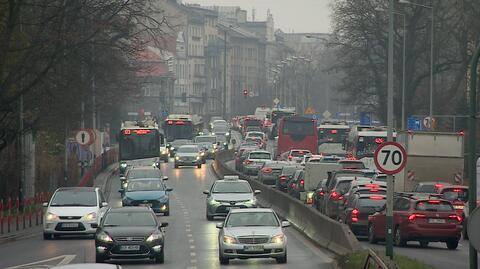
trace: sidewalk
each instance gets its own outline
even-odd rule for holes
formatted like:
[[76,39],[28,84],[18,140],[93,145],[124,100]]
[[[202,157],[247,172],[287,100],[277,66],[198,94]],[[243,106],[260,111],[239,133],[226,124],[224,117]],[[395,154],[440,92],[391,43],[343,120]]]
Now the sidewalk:
[[[43,232],[42,224],[36,225],[35,218],[32,222],[32,227],[28,227],[28,221],[24,230],[23,227],[23,222],[20,222],[19,229],[17,232],[15,223],[14,222],[11,228],[11,231],[7,233],[5,226],[4,229],[4,234],[0,234],[0,244],[4,243],[33,237],[38,236]],[[116,172],[118,168],[118,163],[113,163],[100,173],[97,176],[94,180],[94,186],[101,188],[105,195],[107,200],[110,194],[104,191],[110,189],[108,188],[111,181],[110,179]]]

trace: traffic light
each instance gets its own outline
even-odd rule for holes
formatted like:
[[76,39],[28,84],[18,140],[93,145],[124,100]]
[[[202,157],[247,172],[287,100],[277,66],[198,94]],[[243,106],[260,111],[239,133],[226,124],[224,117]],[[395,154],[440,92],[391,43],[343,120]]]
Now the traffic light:
[[245,89],[243,91],[244,98],[247,98],[248,96],[248,91],[249,90]]
[[182,98],[182,102],[185,103],[187,102],[187,94],[186,93],[182,93],[182,97],[180,98]]

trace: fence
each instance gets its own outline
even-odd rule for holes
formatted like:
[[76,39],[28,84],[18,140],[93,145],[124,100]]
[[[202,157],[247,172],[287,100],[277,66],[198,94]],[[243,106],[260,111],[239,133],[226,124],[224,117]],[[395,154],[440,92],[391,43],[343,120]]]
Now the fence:
[[[48,192],[35,193],[35,197],[27,199],[21,200],[17,197],[8,197],[0,200],[0,235],[21,230],[42,224],[43,224],[43,216],[44,212],[43,203],[50,200],[52,193]],[[78,184],[79,187],[89,186],[93,186],[93,179],[104,169],[118,160],[118,148],[114,148],[107,151],[95,159],[91,167],[83,176]]]

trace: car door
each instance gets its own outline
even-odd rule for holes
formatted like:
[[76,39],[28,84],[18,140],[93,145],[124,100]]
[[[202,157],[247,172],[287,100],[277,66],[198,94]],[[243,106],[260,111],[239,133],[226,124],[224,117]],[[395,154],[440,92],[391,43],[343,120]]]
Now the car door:
[[374,214],[374,219],[373,223],[374,227],[375,235],[377,238],[385,238],[386,226],[386,206],[384,206],[380,211]]
[[398,198],[396,202],[395,204],[394,202],[393,215],[393,220],[394,226],[398,225],[401,229],[405,229],[405,227],[407,223],[411,202],[409,199],[403,198]]

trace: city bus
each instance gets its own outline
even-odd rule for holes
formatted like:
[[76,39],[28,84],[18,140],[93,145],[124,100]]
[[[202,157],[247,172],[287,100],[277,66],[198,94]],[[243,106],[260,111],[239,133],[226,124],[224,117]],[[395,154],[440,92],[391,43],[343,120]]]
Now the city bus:
[[122,123],[118,138],[119,146],[119,152],[120,174],[122,177],[129,166],[142,165],[140,166],[149,165],[158,165],[158,162],[163,153],[166,149],[166,145],[165,136],[160,131],[156,122],[152,120],[145,120],[140,122],[134,121],[126,121]]
[[270,140],[271,139],[275,139],[273,138],[278,135],[277,127],[278,122],[282,117],[287,116],[292,116],[296,115],[295,108],[279,108],[277,109],[273,109],[271,113],[270,118],[271,124],[268,131]]
[[163,125],[163,129],[168,143],[178,139],[183,139],[192,140],[196,134],[194,123],[191,115],[169,115],[165,120]]
[[318,154],[318,141],[317,124],[316,120],[310,118],[298,116],[285,116],[279,121],[278,132],[278,139],[277,143],[276,156],[278,156],[287,151],[292,149],[309,150],[313,154]]
[[324,121],[318,127],[318,139],[319,153],[324,156],[331,155],[344,156],[346,152],[345,150],[347,142],[347,138],[350,130],[350,126],[345,122],[328,122]]

